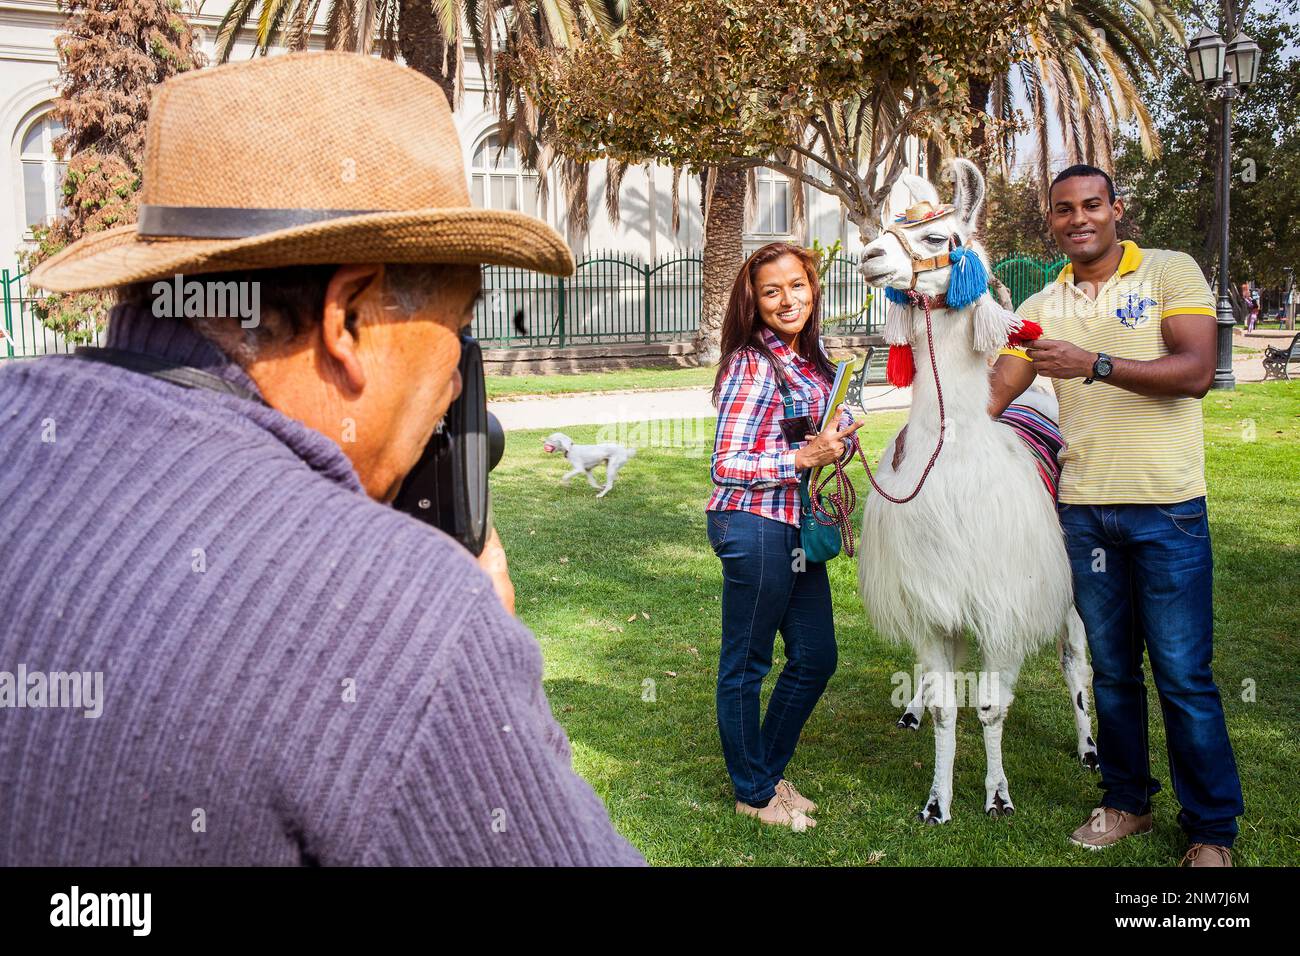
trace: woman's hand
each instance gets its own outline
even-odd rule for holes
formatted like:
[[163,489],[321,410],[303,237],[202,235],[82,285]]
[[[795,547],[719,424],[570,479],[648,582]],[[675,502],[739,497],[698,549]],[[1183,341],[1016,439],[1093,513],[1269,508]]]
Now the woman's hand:
[[513,615],[515,611],[515,594],[513,584],[510,578],[505,552],[495,526],[492,526],[482,552],[478,558],[478,565],[490,578],[497,595],[504,608]]
[[831,423],[820,434],[804,436],[809,443],[795,452],[795,470],[821,467],[839,460],[845,455],[845,440],[859,429],[864,422],[858,421],[841,431],[836,431],[836,424],[843,413],[844,405],[839,405]]

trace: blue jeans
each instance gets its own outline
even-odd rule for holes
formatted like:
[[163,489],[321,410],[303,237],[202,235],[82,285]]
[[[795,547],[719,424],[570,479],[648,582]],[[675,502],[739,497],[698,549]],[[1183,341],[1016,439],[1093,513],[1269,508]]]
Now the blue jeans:
[[[825,563],[807,562],[801,571],[794,551],[800,544],[799,528],[745,510],[707,511],[708,538],[722,562],[723,575],[721,648],[717,689],[717,715],[724,756],[738,801],[758,804],[772,797],[797,744],[802,729],[836,668],[837,657],[829,582]],[[778,677],[760,727],[760,689],[771,667],[776,631],[781,631],[788,661]]]
[[1236,817],[1243,812],[1242,792],[1219,693],[1212,676],[1212,560],[1205,497],[1170,505],[1057,505],[1073,574],[1075,604],[1085,626],[1092,660],[1103,805],[1140,815],[1151,811],[1151,798],[1160,788],[1149,767],[1147,694],[1141,667],[1145,645],[1165,724],[1171,781],[1182,808],[1178,818],[1190,841],[1232,847],[1237,831]]

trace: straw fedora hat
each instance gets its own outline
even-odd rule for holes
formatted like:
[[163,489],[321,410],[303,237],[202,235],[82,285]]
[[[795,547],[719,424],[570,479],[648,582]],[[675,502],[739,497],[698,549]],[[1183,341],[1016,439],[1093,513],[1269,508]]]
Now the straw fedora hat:
[[265,58],[188,73],[169,80],[154,90],[147,131],[138,223],[83,237],[33,270],[30,283],[54,292],[83,291],[184,274],[298,265],[364,262],[498,264],[569,276],[575,261],[563,238],[546,223],[521,213],[473,208],[470,204],[460,142],[444,95],[434,82],[409,68],[356,53],[310,52]]

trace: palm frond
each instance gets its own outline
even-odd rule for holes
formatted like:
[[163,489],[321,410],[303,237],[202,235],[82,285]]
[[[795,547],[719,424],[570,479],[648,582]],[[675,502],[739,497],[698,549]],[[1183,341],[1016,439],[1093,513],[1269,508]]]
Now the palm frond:
[[[621,217],[620,198],[621,185],[625,174],[629,167],[629,163],[625,161],[611,161],[606,162],[605,195],[604,199],[607,215],[610,223],[615,226],[619,225]],[[648,176],[653,174],[648,171]]]
[[240,32],[243,30],[260,0],[234,0],[219,23],[215,43],[218,63],[227,62]]

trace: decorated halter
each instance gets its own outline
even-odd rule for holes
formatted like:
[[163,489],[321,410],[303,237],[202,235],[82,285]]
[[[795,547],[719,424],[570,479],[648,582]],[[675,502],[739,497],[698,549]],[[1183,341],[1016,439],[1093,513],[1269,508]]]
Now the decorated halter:
[[[904,227],[944,218],[956,211],[953,205],[934,206],[923,200],[898,217],[885,231],[896,238],[912,261],[912,278],[906,291],[887,286],[884,291],[888,301],[901,306],[915,305],[923,308],[928,320],[931,309],[962,309],[975,303],[988,292],[989,275],[983,261],[973,248],[963,246],[959,234],[950,233],[947,252],[927,257],[913,248],[904,231]],[[891,342],[886,374],[888,382],[899,387],[911,386],[915,372],[915,364],[910,343]],[[921,273],[951,267],[947,290],[938,296],[929,296],[915,291],[917,278]],[[1019,328],[1010,332],[1007,342],[1012,346],[1041,337],[1041,329],[1033,322],[1023,321]]]

